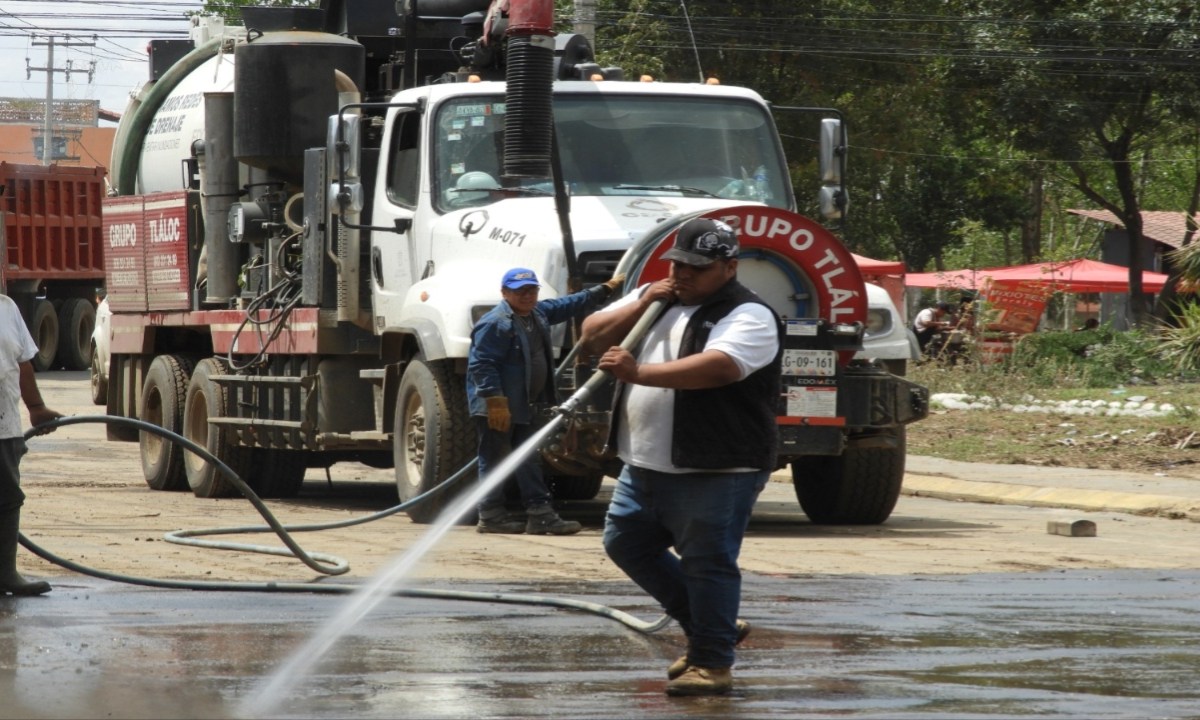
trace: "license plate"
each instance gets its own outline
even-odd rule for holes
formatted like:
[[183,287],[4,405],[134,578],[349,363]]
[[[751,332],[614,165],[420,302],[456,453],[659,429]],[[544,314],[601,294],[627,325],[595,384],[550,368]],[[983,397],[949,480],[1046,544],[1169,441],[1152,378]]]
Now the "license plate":
[[829,377],[834,376],[836,371],[836,352],[831,350],[816,350],[784,349],[782,361],[782,371],[784,375]]

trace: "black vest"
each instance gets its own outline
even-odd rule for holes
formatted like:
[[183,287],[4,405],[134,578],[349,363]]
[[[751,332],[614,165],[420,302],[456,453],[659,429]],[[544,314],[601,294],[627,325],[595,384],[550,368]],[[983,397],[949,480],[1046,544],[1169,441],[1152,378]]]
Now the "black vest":
[[[776,470],[778,434],[776,420],[781,390],[782,326],[777,314],[772,310],[775,319],[779,344],[772,362],[740,381],[719,387],[699,390],[675,390],[674,423],[671,457],[674,466],[718,470],[737,467],[749,467],[764,470]],[[734,279],[707,300],[689,319],[678,354],[680,358],[702,352],[712,328],[738,306],[750,302],[771,308],[751,291]],[[615,447],[615,421],[610,442]],[[619,390],[616,399],[618,404],[623,393]]]

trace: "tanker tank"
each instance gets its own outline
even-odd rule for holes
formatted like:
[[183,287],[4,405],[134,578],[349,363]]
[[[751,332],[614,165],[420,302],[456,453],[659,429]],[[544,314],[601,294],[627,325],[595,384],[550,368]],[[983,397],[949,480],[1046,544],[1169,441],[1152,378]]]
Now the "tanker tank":
[[[324,145],[327,118],[338,111],[337,72],[362,87],[366,52],[360,44],[340,36],[319,32],[283,30],[260,33],[250,42],[238,43],[234,52],[217,52],[218,40],[193,52],[161,79],[138,110],[122,119],[130,128],[118,131],[119,146],[114,149],[114,173],[119,195],[137,194],[184,189],[181,163],[193,156],[193,144],[206,139],[204,97],[208,93],[234,93],[234,151],[239,161],[275,174],[289,182],[302,186],[303,150]],[[136,169],[124,166],[130,156],[138,158]]]

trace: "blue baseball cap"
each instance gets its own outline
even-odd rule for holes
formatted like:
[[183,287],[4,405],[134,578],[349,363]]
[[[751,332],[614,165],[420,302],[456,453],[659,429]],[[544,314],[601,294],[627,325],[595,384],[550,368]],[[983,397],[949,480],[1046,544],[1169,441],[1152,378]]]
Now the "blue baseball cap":
[[502,287],[509,290],[514,290],[528,286],[541,286],[533,270],[525,268],[514,268],[505,273],[502,283]]

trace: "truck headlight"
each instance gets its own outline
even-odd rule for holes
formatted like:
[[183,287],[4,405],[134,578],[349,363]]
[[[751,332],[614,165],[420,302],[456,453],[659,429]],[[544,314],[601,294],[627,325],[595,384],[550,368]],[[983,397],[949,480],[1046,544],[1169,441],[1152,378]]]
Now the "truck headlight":
[[892,325],[890,312],[883,309],[869,309],[868,312],[865,330],[867,335],[880,335],[885,334],[890,331]]

